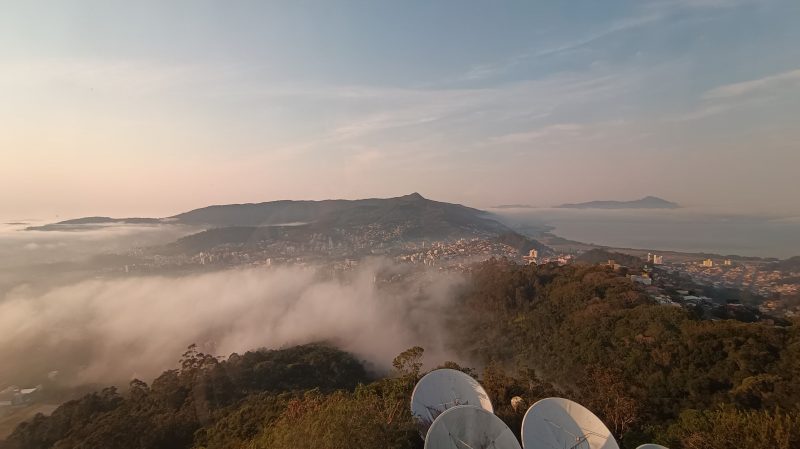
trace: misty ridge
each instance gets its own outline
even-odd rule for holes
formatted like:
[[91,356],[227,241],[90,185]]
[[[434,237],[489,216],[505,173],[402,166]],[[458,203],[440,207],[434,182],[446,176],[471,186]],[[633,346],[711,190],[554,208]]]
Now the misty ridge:
[[81,261],[94,255],[125,252],[134,248],[165,244],[202,229],[198,227],[174,224],[105,224],[101,226],[76,228],[71,230],[63,229],[46,232],[34,232],[26,230],[27,223],[0,224],[0,268],[18,268],[27,264],[37,264]]
[[423,344],[434,360],[454,359],[446,350],[445,320],[455,297],[466,281],[461,275],[421,270],[397,265],[386,259],[366,259],[347,276],[333,277],[320,267],[282,267],[269,270],[248,268],[174,277],[150,276],[85,280],[40,291],[22,285],[10,290],[0,304],[0,359],[14,361],[0,365],[0,377],[5,383],[43,380],[49,372],[58,371],[58,382],[67,386],[116,383],[124,385],[134,377],[149,380],[165,369],[173,368],[178,357],[189,344],[195,343],[205,352],[222,356],[263,347],[275,348],[312,342],[326,342],[353,353],[378,372],[388,370],[393,356],[411,346]]

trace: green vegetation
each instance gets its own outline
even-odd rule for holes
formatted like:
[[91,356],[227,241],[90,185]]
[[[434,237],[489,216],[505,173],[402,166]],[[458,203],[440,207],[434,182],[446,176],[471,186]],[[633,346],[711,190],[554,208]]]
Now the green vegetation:
[[14,449],[77,448],[191,448],[196,442],[209,443],[208,447],[237,447],[234,442],[247,440],[259,434],[271,416],[277,416],[285,410],[285,404],[291,399],[285,393],[314,389],[322,394],[341,389],[351,389],[368,380],[362,366],[348,354],[321,345],[306,345],[284,350],[251,352],[241,355],[233,355],[223,362],[210,355],[199,353],[192,346],[182,357],[179,369],[165,372],[148,385],[138,379],[131,382],[127,394],[121,395],[113,387],[61,405],[49,418],[39,415],[30,422],[21,424],[9,438],[6,445]]
[[551,254],[553,250],[540,242],[526,237],[513,231],[508,232],[505,232],[499,235],[496,239],[499,243],[505,244],[517,250],[520,254],[527,255],[531,249],[535,249],[541,254],[539,255]]
[[[450,324],[453,347],[482,370],[477,372],[448,361],[444,365],[479,377],[493,401],[497,415],[518,434],[525,408],[540,398],[556,395],[571,398],[587,406],[600,416],[627,449],[645,442],[658,442],[673,448],[745,448],[800,448],[800,325],[780,326],[730,321],[701,321],[682,309],[652,304],[632,283],[604,266],[520,266],[493,259],[473,271],[471,287],[459,298],[463,306]],[[223,361],[189,347],[177,370],[167,371],[148,385],[135,379],[124,394],[110,388],[64,404],[49,417],[39,416],[19,426],[5,444],[12,449],[83,448],[262,449],[271,448],[422,448],[408,409],[411,391],[422,370],[423,348],[412,348],[397,356],[391,376],[372,379],[351,355],[323,345],[309,345],[281,350],[249,352]],[[517,395],[528,405],[514,408],[510,402]]]
[[[534,372],[542,381],[552,383],[560,394],[582,403],[597,413],[620,438],[625,447],[633,447],[646,440],[667,442],[670,447],[691,447],[688,426],[697,425],[697,421],[686,421],[684,414],[692,410],[710,414],[707,419],[729,419],[728,414],[714,415],[721,407],[746,413],[756,411],[766,416],[761,421],[765,435],[771,424],[793,419],[800,409],[800,335],[797,322],[784,327],[734,321],[700,321],[683,309],[653,304],[627,280],[605,267],[572,265],[564,267],[544,266],[537,267],[517,266],[500,261],[490,261],[474,273],[473,290],[464,297],[464,312],[458,319],[458,346],[478,363],[499,365],[518,373]],[[800,445],[800,426],[786,433],[789,440]],[[766,447],[770,439],[758,444],[737,447]],[[529,403],[538,396],[522,394]],[[687,433],[680,433],[675,427],[685,428]]]
[[616,263],[629,268],[639,269],[643,267],[644,263],[641,258],[617,252],[610,251],[599,248],[596,248],[585,252],[577,258],[577,262],[585,263],[590,265],[599,264],[605,264],[612,259]]
[[682,414],[677,422],[670,427],[667,439],[688,449],[719,449],[736,447],[757,448],[755,447],[786,449],[797,448],[800,443],[798,434],[800,427],[800,414],[794,412],[738,410],[729,408],[724,408],[719,410],[705,411],[688,410]]

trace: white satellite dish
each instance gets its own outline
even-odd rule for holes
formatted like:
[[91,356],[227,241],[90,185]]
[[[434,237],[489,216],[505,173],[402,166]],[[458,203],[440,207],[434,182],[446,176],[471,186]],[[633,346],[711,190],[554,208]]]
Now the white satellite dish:
[[425,439],[424,449],[521,449],[520,445],[513,433],[503,421],[491,412],[479,407],[470,405],[463,405],[450,408],[438,416],[430,427]]
[[452,407],[462,405],[473,405],[484,409],[492,413],[493,409],[491,402],[485,390],[476,380],[461,371],[450,369],[437,369],[422,377],[413,390],[411,401],[411,409],[412,415],[420,431],[420,435],[424,438],[430,426],[437,417],[446,410]]
[[637,447],[636,449],[668,449],[667,447],[660,445],[652,443],[646,443],[648,444],[643,444]]
[[525,449],[620,449],[611,433],[601,420],[590,411],[578,403],[562,398],[546,398],[537,402],[530,407],[523,418],[522,429],[522,441]]

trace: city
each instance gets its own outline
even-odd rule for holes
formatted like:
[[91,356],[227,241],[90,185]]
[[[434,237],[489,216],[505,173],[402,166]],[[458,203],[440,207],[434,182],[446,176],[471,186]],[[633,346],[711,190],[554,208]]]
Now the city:
[[[288,232],[277,238],[263,239],[255,237],[242,244],[219,244],[198,252],[166,250],[162,248],[140,248],[126,254],[126,263],[106,266],[102,271],[108,274],[126,274],[131,275],[157,272],[186,273],[238,267],[258,267],[269,268],[282,266],[327,267],[334,272],[354,269],[364,257],[385,257],[397,262],[448,271],[468,271],[477,263],[493,258],[504,259],[520,264],[565,264],[585,262],[581,256],[590,252],[592,247],[533,250],[526,246],[513,246],[496,237],[469,237],[440,240],[433,239],[410,241],[403,238],[403,226],[391,227],[371,225],[353,229],[335,229],[330,232]],[[705,308],[707,318],[727,316],[717,310],[748,307],[757,313],[786,319],[800,314],[800,267],[795,265],[779,269],[774,260],[755,258],[710,257],[700,254],[658,254],[651,252],[604,249],[612,256],[633,258],[629,267],[609,259],[608,265],[617,271],[623,270],[633,282],[639,283],[652,298],[660,303]]]

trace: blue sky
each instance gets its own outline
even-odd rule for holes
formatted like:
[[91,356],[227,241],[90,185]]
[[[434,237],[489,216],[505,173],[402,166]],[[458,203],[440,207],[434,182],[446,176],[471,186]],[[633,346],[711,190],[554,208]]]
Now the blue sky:
[[481,2],[451,1],[320,1],[255,2],[4,1],[0,23],[0,200],[3,216],[48,215],[166,215],[206,204],[284,199],[351,198],[400,195],[417,190],[428,197],[483,207],[510,202],[539,205],[607,198],[629,199],[651,194],[710,210],[799,214],[797,168],[800,164],[800,26],[800,2],[792,0],[557,1]]

